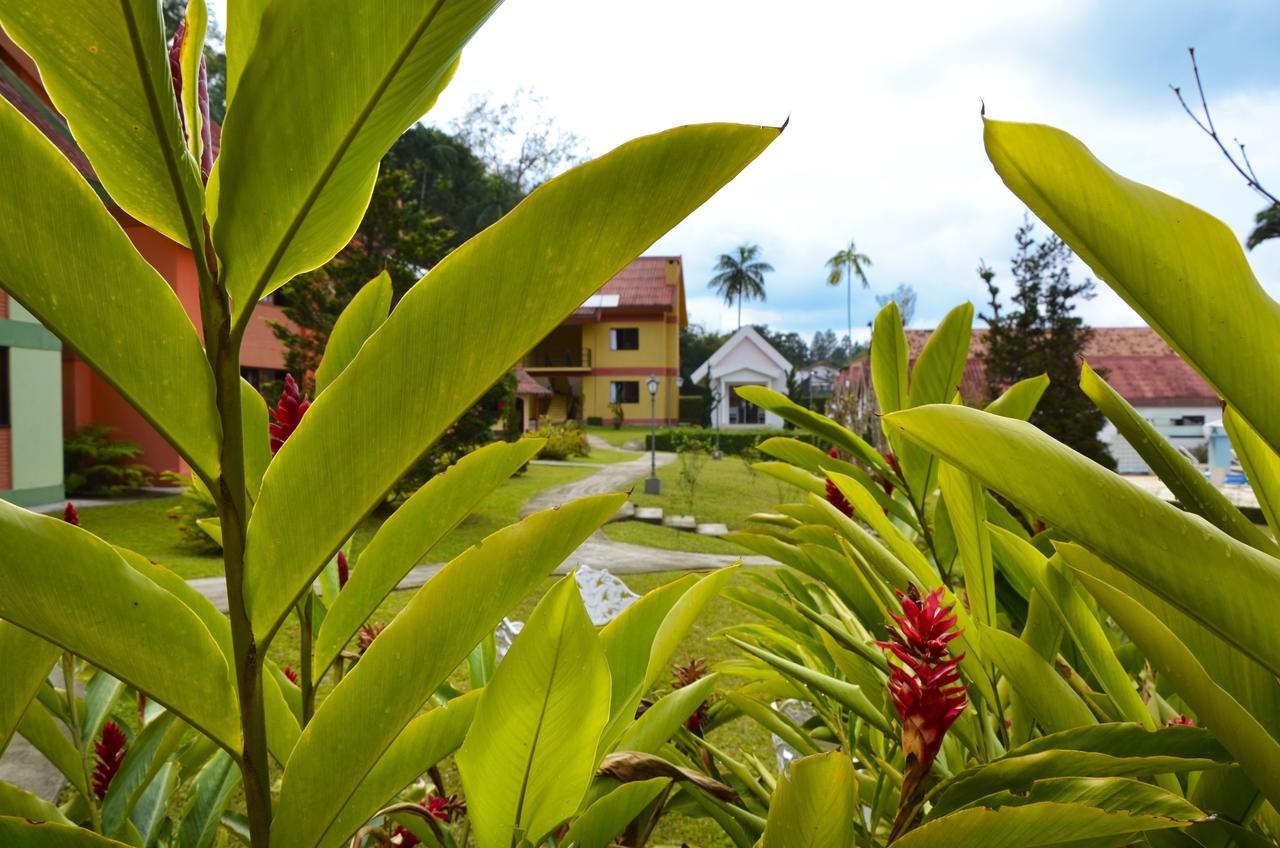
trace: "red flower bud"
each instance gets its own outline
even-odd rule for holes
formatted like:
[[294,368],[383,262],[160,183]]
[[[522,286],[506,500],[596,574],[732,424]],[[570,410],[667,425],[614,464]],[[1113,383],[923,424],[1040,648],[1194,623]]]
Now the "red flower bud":
[[127,751],[127,737],[118,725],[109,721],[104,724],[100,740],[94,744],[97,760],[92,777],[92,790],[99,801],[103,800],[113,779],[120,767]]
[[77,510],[73,504],[68,500],[64,509],[63,517],[65,522],[77,526],[81,526]]
[[1184,715],[1179,715],[1170,718],[1167,722],[1167,726],[1181,726],[1196,727],[1196,721],[1191,717]]
[[303,397],[292,375],[286,374],[284,388],[276,408],[270,411],[272,421],[269,426],[271,451],[274,456],[296,429],[310,405],[310,399]]
[[299,675],[290,665],[286,665],[283,671],[283,673],[287,679],[295,685],[299,685]]
[[339,551],[337,555],[337,567],[338,581],[340,590],[345,587],[349,579],[350,571],[348,561],[344,552]]
[[854,514],[854,508],[832,480],[828,479],[826,482],[826,497],[829,503],[841,512],[848,517],[852,518]]

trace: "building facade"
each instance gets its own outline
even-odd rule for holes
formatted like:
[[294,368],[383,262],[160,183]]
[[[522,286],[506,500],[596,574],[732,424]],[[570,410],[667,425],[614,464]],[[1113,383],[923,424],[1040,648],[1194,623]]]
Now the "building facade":
[[[188,471],[177,452],[113,389],[72,350],[61,346],[53,349],[53,358],[61,364],[50,374],[42,367],[43,382],[31,391],[50,393],[59,398],[55,414],[49,415],[54,406],[38,394],[29,394],[30,382],[22,377],[10,389],[28,418],[43,416],[41,426],[49,433],[42,441],[56,445],[59,491],[62,477],[62,436],[89,424],[100,424],[113,428],[117,437],[137,442],[144,450],[138,460],[156,470]],[[192,252],[132,218],[111,202],[88,161],[45,92],[34,62],[0,29],[0,96],[38,128],[90,183],[143,257],[167,280],[200,333],[198,284]],[[242,355],[242,374],[256,385],[271,379],[283,379],[284,350],[269,326],[272,321],[289,324],[278,304],[260,303],[246,332]],[[9,312],[13,315],[27,315],[15,302],[10,301]],[[26,368],[29,355],[21,352],[16,359]],[[214,126],[215,155],[219,133]]]
[[23,308],[0,291],[0,498],[24,506],[54,502],[64,498],[61,427],[62,401],[60,389],[61,343]]
[[[539,399],[539,416],[554,421],[574,420],[609,422],[614,418],[613,404],[620,406],[626,424],[675,424],[678,418],[679,378],[679,331],[687,322],[681,257],[669,256],[646,256],[635,259],[529,352],[520,364],[526,374],[551,393]],[[657,394],[651,398],[646,384],[650,375],[658,379]]]
[[712,427],[734,429],[781,428],[784,422],[775,414],[753,404],[739,396],[736,389],[746,386],[762,386],[783,394],[787,393],[787,378],[792,370],[791,363],[751,326],[743,326],[690,375],[693,382],[700,384],[707,381],[714,401],[710,416]]

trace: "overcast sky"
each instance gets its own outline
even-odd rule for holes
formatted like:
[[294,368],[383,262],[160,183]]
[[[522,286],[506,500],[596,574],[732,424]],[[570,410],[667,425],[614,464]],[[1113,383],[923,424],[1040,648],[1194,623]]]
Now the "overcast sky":
[[[675,0],[623,3],[596,0],[508,0],[467,49],[454,82],[427,120],[445,126],[478,91],[504,98],[523,85],[542,95],[562,125],[583,137],[597,155],[632,137],[686,123],[721,120],[777,125],[790,116],[789,129],[744,174],[654,246],[653,252],[683,255],[691,318],[716,328],[736,327],[736,311],[721,304],[705,287],[716,257],[743,242],[757,243],[777,271],[767,279],[768,302],[745,307],[743,319],[804,333],[845,326],[845,293],[825,285],[824,261],[852,237],[873,260],[870,291],[854,292],[854,326],[864,326],[875,311],[874,296],[907,282],[920,294],[914,326],[932,327],[950,307],[969,298],[981,307],[986,294],[974,271],[981,256],[995,267],[1006,284],[1012,237],[1024,209],[995,175],[981,147],[980,99],[992,117],[1052,123],[1080,137],[1102,160],[1123,174],[1186,199],[1222,218],[1243,239],[1262,204],[1180,110],[1167,84],[1192,85],[1186,47],[1196,46],[1216,122],[1223,134],[1245,140],[1262,181],[1280,187],[1280,57],[1273,42],[1280,29],[1280,3],[1275,0],[1183,0],[899,2]],[[1136,324],[1140,319],[1107,289],[1081,311],[1095,326]],[[1250,254],[1256,275],[1273,295],[1280,295],[1280,243],[1272,241]]]

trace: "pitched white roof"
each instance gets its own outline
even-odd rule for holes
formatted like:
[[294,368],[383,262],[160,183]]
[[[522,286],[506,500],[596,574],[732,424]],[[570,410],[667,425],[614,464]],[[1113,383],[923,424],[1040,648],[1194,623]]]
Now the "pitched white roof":
[[752,326],[744,326],[739,329],[701,365],[691,374],[691,380],[696,384],[707,378],[708,374],[721,375],[727,372],[752,367],[748,362],[751,358],[750,349],[753,348],[764,356],[766,360],[777,368],[783,376],[793,369],[791,363],[771,345]]

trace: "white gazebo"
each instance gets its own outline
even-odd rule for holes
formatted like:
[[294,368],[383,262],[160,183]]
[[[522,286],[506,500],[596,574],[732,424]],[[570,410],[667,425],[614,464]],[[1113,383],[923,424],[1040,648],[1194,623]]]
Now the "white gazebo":
[[711,426],[727,428],[782,428],[783,422],[778,416],[740,398],[734,390],[742,386],[763,386],[785,394],[787,389],[787,378],[793,366],[752,327],[744,326],[739,329],[690,376],[695,385],[707,381],[714,397],[719,399],[711,415]]

